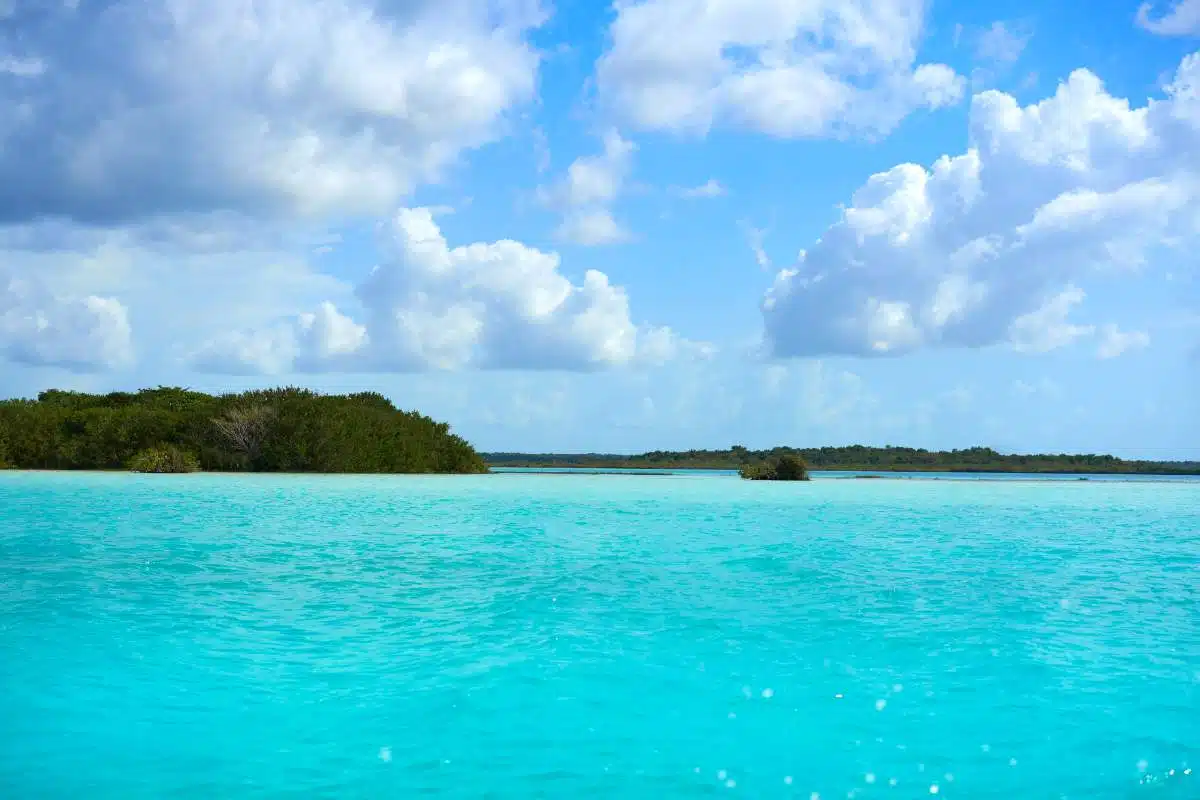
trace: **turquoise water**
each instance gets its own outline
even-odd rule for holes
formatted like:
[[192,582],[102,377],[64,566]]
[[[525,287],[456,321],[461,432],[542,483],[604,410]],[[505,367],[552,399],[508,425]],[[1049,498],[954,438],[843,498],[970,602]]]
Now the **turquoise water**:
[[1198,798],[1200,682],[1200,486],[1193,483],[817,481],[804,485],[743,482],[734,478],[506,475],[447,477],[156,476],[0,473],[0,796],[16,798],[293,797],[801,797],[987,798]]

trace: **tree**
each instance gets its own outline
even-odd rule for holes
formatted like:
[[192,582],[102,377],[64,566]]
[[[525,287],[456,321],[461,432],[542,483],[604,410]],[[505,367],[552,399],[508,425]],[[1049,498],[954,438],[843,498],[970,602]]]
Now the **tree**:
[[149,473],[187,473],[200,471],[199,463],[194,454],[183,450],[173,445],[159,445],[141,451],[130,460],[129,469],[134,472]]
[[802,481],[809,480],[807,465],[801,458],[795,455],[788,454],[780,457],[775,466],[776,480],[789,481]]
[[270,431],[270,427],[276,415],[274,409],[265,405],[230,408],[223,416],[213,420],[214,425],[220,434],[234,450],[244,455],[251,464],[257,460],[261,452],[264,441]]
[[741,478],[752,480],[791,481],[809,481],[808,469],[803,459],[796,455],[789,453],[784,453],[772,462],[764,464],[746,464],[739,471]]

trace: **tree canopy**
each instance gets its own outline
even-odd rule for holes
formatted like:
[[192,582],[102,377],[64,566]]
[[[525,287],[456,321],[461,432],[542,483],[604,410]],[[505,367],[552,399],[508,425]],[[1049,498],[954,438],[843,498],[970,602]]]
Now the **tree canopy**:
[[380,393],[325,395],[299,388],[289,387],[215,396],[180,388],[162,387],[100,395],[54,390],[41,393],[36,400],[0,401],[0,464],[27,469],[141,469],[145,471],[180,471],[197,466],[204,470],[274,472],[427,473],[478,473],[488,468],[468,442],[451,432],[448,425],[412,411],[399,411]]
[[807,466],[802,458],[793,454],[783,454],[773,461],[756,464],[744,464],[739,471],[740,477],[751,480],[788,481],[806,481],[810,479]]

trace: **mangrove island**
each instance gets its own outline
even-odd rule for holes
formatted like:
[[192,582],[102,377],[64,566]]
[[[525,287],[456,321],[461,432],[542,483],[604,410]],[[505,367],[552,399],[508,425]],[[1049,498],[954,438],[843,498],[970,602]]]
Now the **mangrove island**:
[[17,399],[0,402],[0,465],[20,469],[97,470],[127,469],[144,472],[183,472],[200,471],[336,473],[487,473],[485,462],[466,440],[450,432],[449,426],[412,411],[400,411],[383,395],[371,392],[331,396],[291,387],[216,396],[180,388],[162,387],[134,392],[115,392],[102,395],[53,390],[42,392],[36,400]]
[[785,481],[810,481],[807,465],[801,457],[791,454],[785,454],[772,461],[756,464],[745,464],[739,469],[739,473],[742,478],[750,480]]

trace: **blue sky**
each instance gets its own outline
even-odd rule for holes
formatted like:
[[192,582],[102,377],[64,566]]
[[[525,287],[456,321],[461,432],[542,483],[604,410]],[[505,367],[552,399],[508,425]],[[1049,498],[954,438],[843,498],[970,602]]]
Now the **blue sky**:
[[562,451],[864,443],[1034,451],[1101,451],[1148,458],[1200,458],[1200,0],[1045,4],[835,0],[286,0],[0,0],[0,394],[26,396],[51,387],[99,391],[174,383],[211,391],[293,383],[328,391],[373,389],[451,424],[484,450]]

